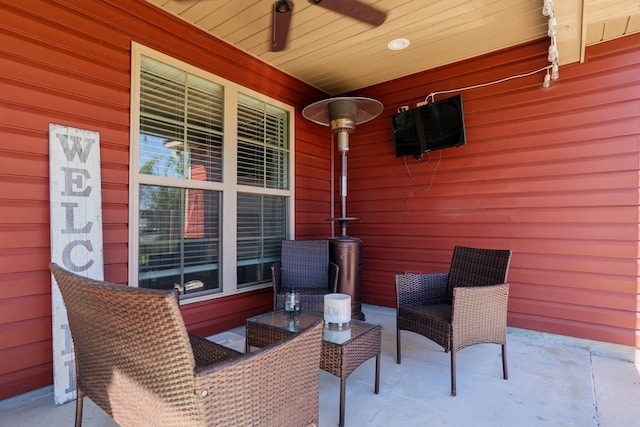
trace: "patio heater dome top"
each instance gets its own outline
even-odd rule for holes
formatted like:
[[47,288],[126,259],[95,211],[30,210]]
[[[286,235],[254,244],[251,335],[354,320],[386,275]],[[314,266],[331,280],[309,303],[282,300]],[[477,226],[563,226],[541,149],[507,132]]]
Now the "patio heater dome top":
[[336,130],[333,122],[344,120],[352,123],[354,129],[355,125],[365,123],[377,117],[383,110],[383,104],[376,100],[364,97],[335,97],[318,101],[305,107],[302,112],[303,117],[315,123],[325,126],[332,126],[332,130]]

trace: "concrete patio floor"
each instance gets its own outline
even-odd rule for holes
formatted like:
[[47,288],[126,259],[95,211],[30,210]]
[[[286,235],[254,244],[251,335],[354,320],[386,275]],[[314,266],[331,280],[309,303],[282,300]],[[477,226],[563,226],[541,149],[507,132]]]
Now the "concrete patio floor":
[[[403,332],[403,358],[401,366],[395,362],[395,309],[363,305],[367,322],[383,325],[380,394],[374,394],[374,359],[367,361],[352,374],[347,381],[345,426],[472,426],[476,427],[517,426],[635,427],[640,425],[640,364],[629,362],[635,358],[634,350],[624,347],[510,328],[508,334],[509,380],[502,380],[500,345],[480,344],[458,352],[458,395],[450,397],[450,357],[436,345],[416,334]],[[74,401],[58,407],[53,406],[52,388],[48,387],[0,402],[0,427],[73,426],[75,407]],[[320,426],[336,426],[338,422],[339,394],[339,379],[320,370]],[[110,417],[85,398],[84,427],[112,427],[117,425]],[[209,337],[215,341],[240,350],[244,349],[244,327]]]

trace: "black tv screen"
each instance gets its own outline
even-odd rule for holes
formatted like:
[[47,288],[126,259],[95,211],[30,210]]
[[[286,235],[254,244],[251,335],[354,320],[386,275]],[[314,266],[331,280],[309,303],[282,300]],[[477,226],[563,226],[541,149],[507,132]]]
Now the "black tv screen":
[[420,106],[416,108],[401,112],[393,116],[393,126],[396,157],[412,155],[419,159],[425,152],[466,145],[463,104],[461,95],[458,95]]

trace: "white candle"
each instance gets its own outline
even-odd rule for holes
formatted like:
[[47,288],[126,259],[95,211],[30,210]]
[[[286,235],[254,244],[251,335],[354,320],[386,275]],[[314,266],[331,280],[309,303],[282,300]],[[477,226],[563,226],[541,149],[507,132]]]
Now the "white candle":
[[341,324],[348,323],[351,319],[351,298],[348,294],[335,293],[325,295],[324,300],[324,319],[326,323]]

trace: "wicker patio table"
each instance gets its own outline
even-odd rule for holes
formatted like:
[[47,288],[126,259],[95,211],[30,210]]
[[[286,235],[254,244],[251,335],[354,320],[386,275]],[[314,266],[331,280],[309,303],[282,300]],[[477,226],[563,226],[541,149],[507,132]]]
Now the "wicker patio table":
[[[324,329],[320,364],[320,368],[340,378],[340,403],[339,426],[344,426],[345,404],[345,389],[347,377],[361,365],[372,357],[376,357],[375,382],[375,394],[379,392],[380,357],[381,345],[381,326],[367,323],[357,320],[350,320],[348,327],[340,328],[336,325],[325,325]],[[316,320],[323,319],[323,313],[304,309],[299,315],[291,316],[279,310],[247,319],[246,326],[246,337],[245,352],[249,351],[252,346],[261,348],[280,341],[312,324]]]

